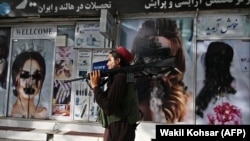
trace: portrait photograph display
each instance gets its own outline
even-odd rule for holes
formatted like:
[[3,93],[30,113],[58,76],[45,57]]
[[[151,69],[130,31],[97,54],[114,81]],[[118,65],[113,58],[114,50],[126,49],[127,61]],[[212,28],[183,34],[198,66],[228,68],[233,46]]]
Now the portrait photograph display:
[[196,124],[225,125],[244,125],[250,123],[250,111],[248,107],[250,106],[250,80],[249,82],[250,74],[249,68],[250,66],[250,44],[249,40],[250,34],[249,17],[245,15],[226,15],[220,16],[215,15],[211,16],[199,16],[197,19],[197,32],[196,55],[196,79],[195,110]]
[[181,122],[190,124],[194,123],[193,79],[193,18],[153,18],[151,19],[130,19],[121,21],[121,44],[131,51],[135,58],[134,65],[145,64],[164,60],[174,56],[175,58],[173,64],[165,64],[161,67],[157,69],[152,68],[148,68],[142,72],[139,73],[135,80],[140,109],[143,113],[143,121],[148,121],[166,123],[172,123]]
[[29,118],[39,118],[44,119],[49,118],[51,114],[52,87],[52,79],[53,63],[50,61],[53,60],[53,56],[54,44],[54,39],[15,39],[12,43],[12,49],[11,66],[12,72],[10,76],[10,82],[9,105],[9,111],[8,115],[12,117]]
[[196,124],[209,124],[216,125],[233,124],[235,125],[250,124],[250,109],[248,108],[250,105],[250,97],[249,93],[250,89],[250,70],[249,72],[250,62],[249,60],[250,56],[250,41],[238,40],[206,40],[197,42],[197,76],[196,83],[197,87],[196,92],[196,120]]

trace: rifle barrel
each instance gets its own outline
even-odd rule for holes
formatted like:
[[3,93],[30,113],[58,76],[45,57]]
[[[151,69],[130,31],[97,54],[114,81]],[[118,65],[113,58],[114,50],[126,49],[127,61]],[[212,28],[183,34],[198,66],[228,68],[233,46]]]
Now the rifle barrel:
[[[169,58],[158,61],[152,62],[146,64],[142,64],[127,66],[126,67],[110,69],[105,71],[101,71],[101,77],[104,77],[109,75],[112,74],[120,72],[132,73],[136,72],[141,71],[145,68],[159,68],[170,67],[174,67],[175,63],[175,57],[169,57]],[[88,79],[89,81],[90,77],[90,73],[87,73],[86,75],[81,78],[77,78],[69,80],[64,81],[67,82],[65,83],[69,82],[81,80]]]

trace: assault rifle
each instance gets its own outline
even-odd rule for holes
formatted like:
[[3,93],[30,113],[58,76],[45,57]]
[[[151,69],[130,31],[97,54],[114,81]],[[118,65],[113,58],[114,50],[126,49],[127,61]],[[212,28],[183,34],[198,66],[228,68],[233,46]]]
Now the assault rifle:
[[[124,67],[118,68],[110,69],[103,71],[101,71],[101,77],[104,77],[121,72],[129,74],[136,74],[141,73],[145,70],[148,69],[161,70],[158,72],[153,72],[155,73],[150,75],[153,75],[159,73],[165,70],[167,70],[174,69],[175,65],[175,57],[169,57],[158,61],[142,64],[138,64]],[[90,73],[87,73],[87,74],[80,78],[73,79],[65,81],[66,83],[69,82],[81,80],[88,79],[89,81],[90,77]]]

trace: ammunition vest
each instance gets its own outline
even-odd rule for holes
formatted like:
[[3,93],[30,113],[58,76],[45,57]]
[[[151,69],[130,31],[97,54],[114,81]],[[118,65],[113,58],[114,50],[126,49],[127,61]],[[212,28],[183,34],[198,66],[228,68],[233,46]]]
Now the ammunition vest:
[[138,122],[141,118],[141,114],[139,109],[137,93],[134,83],[128,83],[128,90],[126,95],[124,99],[122,104],[121,104],[119,112],[108,116],[104,114],[103,110],[100,107],[98,118],[98,122],[105,128],[107,128],[111,123],[125,119],[127,119],[130,125],[131,124]]

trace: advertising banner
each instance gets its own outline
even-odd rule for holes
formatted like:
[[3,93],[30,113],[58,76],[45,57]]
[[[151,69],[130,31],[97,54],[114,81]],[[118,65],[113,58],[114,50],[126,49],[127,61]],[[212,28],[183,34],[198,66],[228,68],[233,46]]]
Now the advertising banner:
[[196,124],[202,124],[225,125],[229,124],[238,125],[250,125],[250,109],[248,108],[250,104],[250,80],[249,82],[250,74],[249,68],[250,66],[250,42],[248,41],[233,39],[235,40],[224,40],[209,40],[199,41],[197,44],[197,61],[196,98]]
[[76,37],[75,43],[75,47],[80,48],[104,48],[105,46],[104,41],[105,41],[104,37],[100,32],[100,26],[99,22],[81,22],[76,24],[75,39]]
[[[136,78],[136,84],[139,103],[140,108],[144,114],[142,119],[145,121],[149,121],[167,123],[174,123],[179,122],[190,123],[194,123],[193,96],[194,96],[193,83],[193,54],[193,47],[192,49],[193,41],[193,18],[178,18],[174,19],[166,18],[151,18],[149,19],[130,19],[121,21],[122,26],[121,29],[121,45],[129,49],[136,57],[134,64],[144,64],[169,58],[171,56],[175,56],[176,61],[174,66],[168,66],[171,64],[164,64],[161,69],[149,68],[141,71]],[[166,67],[174,67],[174,70],[163,69]]]
[[72,89],[73,83],[69,82],[66,83],[65,81],[73,78],[77,76],[74,75],[75,69],[75,57],[74,42],[74,38],[75,26],[69,25],[59,25],[61,26],[57,26],[57,33],[55,47],[56,45],[55,52],[55,56],[54,77],[54,82],[52,106],[52,117],[53,119],[64,120],[69,120],[73,118],[73,110],[71,104],[73,103],[74,97],[74,92]]
[[54,39],[14,39],[12,43],[11,70],[12,68],[10,79],[9,104],[9,108],[8,116],[14,117],[27,118],[31,118],[48,119],[51,114],[52,92],[52,82],[53,74],[51,73],[53,69],[53,62],[52,62],[54,55]]

